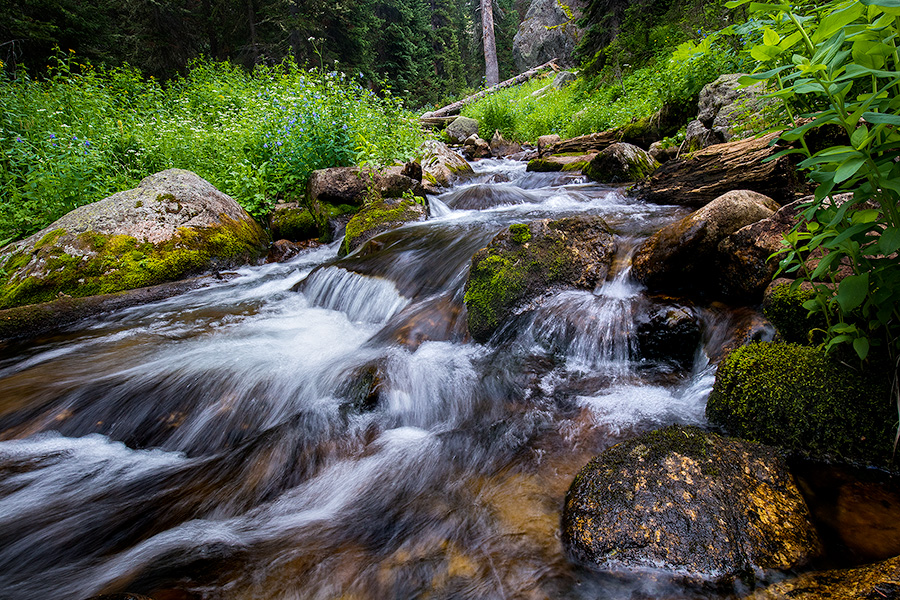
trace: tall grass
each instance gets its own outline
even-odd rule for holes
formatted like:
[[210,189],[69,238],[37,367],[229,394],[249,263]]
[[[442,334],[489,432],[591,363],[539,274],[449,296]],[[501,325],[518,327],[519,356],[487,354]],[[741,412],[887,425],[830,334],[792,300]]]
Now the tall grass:
[[144,176],[171,167],[190,169],[233,197],[257,218],[264,217],[277,200],[299,198],[313,169],[364,162],[383,163],[412,156],[420,144],[422,135],[414,116],[392,97],[380,98],[344,74],[302,69],[290,63],[256,69],[251,75],[229,64],[197,61],[185,76],[163,85],[129,67],[97,71],[69,54],[55,57],[42,80],[31,80],[23,73],[0,76],[0,241],[29,235],[76,207],[136,185]]
[[572,137],[622,126],[637,118],[651,115],[667,102],[679,104],[692,101],[704,86],[721,74],[739,70],[745,59],[729,38],[715,34],[697,44],[692,42],[683,44],[668,54],[658,56],[642,67],[623,74],[609,68],[590,80],[580,79],[574,84],[560,90],[551,88],[540,93],[551,81],[550,76],[530,81],[515,87],[502,90],[464,108],[462,114],[479,120],[481,137],[488,139],[497,129],[507,138],[522,142],[534,142],[540,135],[557,134],[563,137]]

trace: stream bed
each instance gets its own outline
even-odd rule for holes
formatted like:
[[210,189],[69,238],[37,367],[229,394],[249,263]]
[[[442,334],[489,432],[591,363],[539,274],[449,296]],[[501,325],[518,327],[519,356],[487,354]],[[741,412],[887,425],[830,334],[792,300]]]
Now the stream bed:
[[[633,311],[646,294],[628,275],[629,253],[643,238],[688,212],[682,208],[641,203],[575,175],[525,172],[524,163],[486,159],[475,164],[477,175],[431,201],[431,219],[388,232],[355,254],[337,261],[337,244],[306,251],[289,262],[242,269],[233,278],[163,301],[110,314],[58,335],[0,349],[0,599],[72,598],[128,590],[164,600],[495,598],[545,599],[718,597],[714,591],[658,586],[654,578],[627,578],[591,572],[569,561],[560,542],[560,515],[566,490],[579,469],[598,452],[624,439],[672,423],[705,425],[704,408],[715,374],[709,357],[718,354],[740,312],[723,307],[697,307],[704,335],[690,366],[636,356]],[[616,232],[620,254],[612,278],[593,291],[559,291],[510,322],[487,345],[472,343],[466,334],[463,292],[471,256],[508,224],[576,214],[601,214]]]

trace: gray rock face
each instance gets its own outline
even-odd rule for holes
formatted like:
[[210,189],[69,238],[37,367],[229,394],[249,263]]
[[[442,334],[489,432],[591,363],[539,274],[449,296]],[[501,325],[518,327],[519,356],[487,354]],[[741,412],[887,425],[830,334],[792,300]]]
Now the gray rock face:
[[741,190],[725,193],[704,207],[681,220],[665,227],[643,243],[633,258],[632,272],[637,279],[652,289],[663,290],[682,290],[689,293],[706,291],[716,288],[717,277],[716,273],[717,251],[719,243],[727,236],[745,226],[771,216],[780,208],[773,200],[756,192]]
[[561,89],[568,86],[576,80],[577,76],[573,72],[569,71],[561,71],[556,75],[552,84],[552,87],[556,89]]
[[689,304],[667,297],[656,297],[639,307],[634,319],[638,353],[642,359],[668,361],[683,369],[687,369],[692,366],[696,350],[701,340],[701,324],[697,311]]
[[62,296],[84,297],[155,285],[212,269],[238,266],[264,256],[268,240],[264,231],[235,201],[192,172],[178,169],[170,169],[145,178],[137,188],[117,193],[103,200],[75,209],[46,228],[24,240],[6,246],[0,254],[0,267],[4,273],[0,280],[0,308],[43,302]]
[[479,124],[477,120],[464,116],[460,116],[448,125],[445,131],[450,139],[458,143],[462,142],[472,135],[478,133],[479,129]]
[[593,180],[603,183],[620,183],[637,181],[648,177],[660,164],[645,151],[634,145],[622,142],[617,142],[600,151],[583,170],[583,173]]
[[426,190],[430,193],[439,193],[440,189],[449,186],[460,176],[473,174],[473,169],[464,158],[452,151],[446,144],[433,140],[429,140],[423,143],[421,164],[422,172],[422,182]]
[[788,569],[804,564],[819,552],[819,543],[807,506],[781,456],[771,447],[705,433],[696,428],[674,427],[658,430],[606,450],[580,471],[567,493],[563,517],[563,543],[577,560],[602,569],[631,568],[663,569],[679,575],[704,580],[720,580],[753,573],[754,569]]
[[721,143],[723,140],[700,121],[696,119],[689,122],[685,131],[684,152],[687,153],[702,149],[715,144]]
[[570,64],[572,54],[582,31],[577,27],[576,22],[581,16],[586,2],[582,0],[570,0],[566,4],[572,11],[573,20],[559,6],[555,0],[532,0],[525,19],[520,25],[513,42],[513,57],[517,70],[521,72],[554,59],[559,59],[562,64]]
[[697,123],[693,123],[693,135],[687,135],[693,144],[700,144],[690,150],[696,150],[713,144],[731,141],[755,132],[762,127],[753,127],[756,114],[770,101],[762,98],[765,93],[765,86],[761,83],[745,88],[740,88],[739,80],[744,74],[723,74],[702,89],[698,104]]

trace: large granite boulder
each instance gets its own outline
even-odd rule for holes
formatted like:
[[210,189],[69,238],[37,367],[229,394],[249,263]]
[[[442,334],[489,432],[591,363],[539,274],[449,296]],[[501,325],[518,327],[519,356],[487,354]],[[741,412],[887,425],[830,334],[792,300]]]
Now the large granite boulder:
[[465,300],[469,332],[476,341],[487,342],[498,327],[526,303],[554,288],[568,287],[592,289],[606,278],[617,247],[606,223],[600,217],[570,217],[554,221],[547,219],[512,225],[495,236],[488,247],[481,249],[474,255],[465,289]]
[[804,500],[780,453],[771,447],[711,434],[692,427],[669,427],[614,446],[591,461],[576,477],[567,493],[563,516],[563,542],[570,554],[580,562],[603,569],[632,568],[660,569],[693,579],[718,580],[751,575],[758,569],[790,569],[804,564],[819,553],[819,541]]
[[433,140],[424,141],[421,152],[422,183],[428,193],[439,193],[441,189],[448,187],[460,176],[470,175],[474,173],[473,169],[465,159],[451,150],[446,144]]
[[363,206],[358,213],[354,215],[346,225],[344,240],[339,249],[339,256],[343,256],[352,252],[374,237],[383,232],[411,222],[424,221],[428,216],[427,201],[422,197],[385,198],[379,197],[374,197]]
[[786,204],[802,196],[807,190],[804,179],[797,171],[789,156],[783,156],[775,160],[767,160],[782,149],[774,145],[780,134],[773,133],[766,136],[714,145],[703,149],[685,158],[666,162],[647,179],[633,188],[629,193],[649,202],[701,207],[728,191],[739,189],[751,190],[769,196],[780,204]]
[[765,443],[778,445],[814,457],[829,457],[866,463],[896,470],[900,467],[900,457],[894,456],[893,447],[897,406],[890,401],[891,369],[884,361],[872,360],[865,367],[849,366],[838,356],[827,354],[822,346],[807,346],[785,343],[756,343],[733,350],[719,365],[714,386],[707,404],[706,414],[710,422],[724,427],[731,434]]
[[583,170],[584,174],[593,180],[602,183],[621,183],[637,181],[649,176],[660,164],[645,151],[634,145],[622,142],[618,142],[607,147],[598,153]]
[[450,139],[455,142],[460,143],[467,139],[470,136],[479,132],[479,122],[475,119],[463,116],[459,116],[446,127],[445,132]]
[[727,193],[681,220],[665,227],[646,240],[638,249],[633,259],[632,271],[635,278],[654,290],[683,291],[690,294],[700,292],[717,291],[718,274],[717,269],[719,244],[727,236],[747,225],[772,216],[779,207],[771,198],[750,191],[740,190]]
[[81,297],[110,293],[174,281],[193,274],[252,263],[265,256],[269,239],[261,227],[232,199],[192,172],[175,168],[144,178],[137,188],[117,193],[103,200],[75,209],[40,232],[0,249],[0,308],[44,302],[63,296]]
[[576,24],[586,4],[586,0],[569,0],[564,5],[572,12],[569,16],[556,0],[532,0],[527,12],[513,40],[513,59],[519,73],[557,58],[561,64],[572,64],[571,57],[581,31]]

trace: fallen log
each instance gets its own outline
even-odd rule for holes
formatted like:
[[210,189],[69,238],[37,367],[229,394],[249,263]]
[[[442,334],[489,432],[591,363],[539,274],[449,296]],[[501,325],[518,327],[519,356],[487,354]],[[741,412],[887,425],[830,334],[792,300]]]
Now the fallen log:
[[558,72],[559,68],[556,62],[559,59],[554,59],[539,66],[535,67],[516,76],[484,90],[453,103],[445,106],[434,111],[423,114],[420,120],[424,123],[429,120],[441,117],[445,117],[459,112],[462,107],[468,104],[484,97],[500,89],[508,87],[522,83],[536,76],[543,70],[549,68]]

